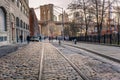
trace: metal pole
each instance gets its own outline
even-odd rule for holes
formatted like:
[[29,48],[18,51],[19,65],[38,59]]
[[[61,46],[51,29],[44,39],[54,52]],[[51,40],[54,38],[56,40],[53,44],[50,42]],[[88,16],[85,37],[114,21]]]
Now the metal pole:
[[62,22],[63,34],[63,41],[64,39],[64,16],[63,7],[62,10]]
[[58,8],[61,9],[62,9],[62,30],[63,28],[61,35],[61,37],[62,35],[64,39],[64,13],[63,8],[58,6],[53,6]]

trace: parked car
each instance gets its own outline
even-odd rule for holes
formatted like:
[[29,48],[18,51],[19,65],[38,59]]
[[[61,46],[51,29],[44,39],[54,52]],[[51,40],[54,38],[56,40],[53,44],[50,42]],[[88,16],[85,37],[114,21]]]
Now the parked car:
[[32,36],[30,39],[30,41],[34,41],[39,42],[39,37]]

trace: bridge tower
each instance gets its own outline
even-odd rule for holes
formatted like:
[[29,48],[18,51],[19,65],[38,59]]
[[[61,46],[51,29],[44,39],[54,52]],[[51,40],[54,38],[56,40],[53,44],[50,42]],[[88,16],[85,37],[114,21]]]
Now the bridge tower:
[[53,21],[53,4],[50,4],[46,5],[40,6],[40,20],[45,21]]

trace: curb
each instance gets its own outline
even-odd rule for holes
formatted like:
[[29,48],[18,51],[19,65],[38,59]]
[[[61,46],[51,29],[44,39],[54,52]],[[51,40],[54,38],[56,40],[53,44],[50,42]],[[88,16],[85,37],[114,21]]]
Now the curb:
[[66,44],[67,45],[71,46],[82,49],[86,51],[90,52],[103,57],[116,62],[119,63],[120,63],[120,60],[118,59],[116,59],[110,56],[105,55],[95,51],[88,49],[86,49],[76,45]]

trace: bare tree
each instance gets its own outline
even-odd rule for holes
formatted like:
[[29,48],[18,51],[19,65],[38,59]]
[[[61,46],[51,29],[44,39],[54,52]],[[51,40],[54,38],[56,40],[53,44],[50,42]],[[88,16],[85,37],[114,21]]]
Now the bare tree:
[[[90,12],[89,7],[91,4],[90,5],[90,0],[78,0],[77,3],[72,3],[69,7],[69,9],[76,10],[76,9],[79,10],[80,15],[79,18],[80,16],[82,20],[79,21],[80,25],[81,23],[80,27],[86,26],[85,27],[85,31],[86,29],[85,33],[85,37],[88,35],[88,29],[90,21],[89,15],[90,17],[89,12]],[[81,29],[82,29],[82,28],[81,27]],[[87,38],[85,38],[85,39],[86,39]]]
[[64,36],[70,36],[70,27],[69,26],[65,26],[64,29]]
[[[93,23],[93,26],[97,28],[98,39],[99,43],[101,39],[100,38],[103,26],[105,23],[105,21],[106,17],[107,19],[106,14],[109,14],[110,16],[110,12],[108,12],[111,5],[112,4],[116,1],[120,1],[118,0],[78,0],[78,3],[77,4],[73,4],[72,7],[73,10],[78,9],[79,9],[79,13],[83,15],[80,15],[83,17],[83,21],[80,21],[81,24],[83,24],[84,24],[86,30],[85,34],[85,38],[88,34],[88,28],[90,27],[90,23]],[[110,1],[110,3],[107,2]],[[83,25],[80,25],[82,26],[83,26]],[[108,18],[109,20],[109,17]]]
[[[100,37],[101,39],[100,35],[101,37],[101,32],[103,27],[104,19],[105,16],[107,11],[109,11],[109,9],[111,5],[112,4],[117,0],[110,0],[111,1],[109,4],[109,0],[95,0],[91,0],[92,3],[95,11],[96,21],[96,26],[97,28],[98,40],[100,44],[100,39],[101,41]],[[110,12],[108,12],[108,13],[110,17]]]
[[118,6],[114,7],[115,11],[116,14],[118,19],[117,20],[118,25],[117,23],[118,27],[117,25],[118,28],[118,33],[120,33],[120,23],[119,25],[120,17],[120,5],[119,7],[120,1],[116,1],[116,5]]
[[77,36],[77,33],[79,30],[77,27],[76,23],[73,21],[70,25],[70,32],[73,34],[71,35],[72,37]]

